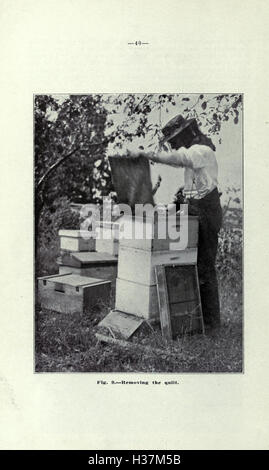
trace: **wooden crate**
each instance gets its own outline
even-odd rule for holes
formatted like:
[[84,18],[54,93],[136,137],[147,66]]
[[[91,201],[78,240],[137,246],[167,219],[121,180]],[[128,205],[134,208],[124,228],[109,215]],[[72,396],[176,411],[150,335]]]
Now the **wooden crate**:
[[59,267],[59,274],[71,273],[70,272],[84,276],[88,276],[97,278],[102,279],[107,279],[112,281],[116,279],[117,275],[118,259],[114,256],[108,253],[104,253],[92,252],[86,253],[63,253],[57,260]]
[[173,339],[177,336],[196,331],[204,332],[204,327],[197,270],[197,266],[193,264],[194,265],[156,266],[157,289],[161,324],[163,336],[169,339]]
[[156,285],[155,265],[172,264],[188,264],[197,262],[197,248],[192,248],[182,251],[177,250],[173,251],[153,251],[137,249],[120,245],[118,261],[118,277],[126,280],[140,283],[146,285]]
[[65,251],[76,252],[95,251],[95,237],[89,237],[90,233],[86,231],[76,230],[59,230],[60,245],[60,249]]
[[[158,251],[171,249],[171,243],[176,243],[180,238],[180,232],[177,239],[174,240],[170,238],[169,239],[167,216],[161,215],[149,218],[124,216],[119,220],[120,230],[120,245],[150,251]],[[198,225],[199,227],[198,217],[194,216],[177,216],[176,220],[170,225],[178,232],[180,231],[180,227],[188,220],[188,241],[187,248],[196,248],[198,244]]]
[[84,277],[74,274],[66,274],[62,275],[45,276],[38,279],[39,300],[43,308],[49,309],[63,313],[73,313],[78,312],[82,313],[97,305],[100,301],[105,302],[109,301],[111,285],[110,281],[103,280],[89,277]]
[[137,283],[118,278],[117,277],[116,284],[116,296],[115,309],[120,311],[142,317],[146,319],[151,319],[158,318],[159,314],[159,308],[158,303],[157,290],[156,285],[150,286]]

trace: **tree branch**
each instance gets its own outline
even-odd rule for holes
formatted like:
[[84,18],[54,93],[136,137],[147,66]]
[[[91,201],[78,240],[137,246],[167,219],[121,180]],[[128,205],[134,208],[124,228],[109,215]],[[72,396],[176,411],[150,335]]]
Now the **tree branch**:
[[144,95],[140,101],[138,103],[133,110],[132,114],[133,114],[138,110],[140,105],[147,96],[147,94],[144,94]]
[[[79,150],[81,150],[82,152],[83,149],[79,147],[77,147],[74,149],[66,155],[58,159],[45,173],[40,179],[37,184],[37,190],[39,190],[50,175],[53,171],[61,165],[66,159],[70,157],[76,152]],[[100,142],[95,142],[88,145],[89,146],[102,145],[108,142],[108,139],[105,140]]]
[[70,153],[62,157],[55,162],[45,173],[40,179],[38,182],[37,187],[37,189],[40,189],[42,185],[48,177],[57,167],[61,165],[61,163],[71,156],[78,150],[79,150],[79,147],[73,149]]

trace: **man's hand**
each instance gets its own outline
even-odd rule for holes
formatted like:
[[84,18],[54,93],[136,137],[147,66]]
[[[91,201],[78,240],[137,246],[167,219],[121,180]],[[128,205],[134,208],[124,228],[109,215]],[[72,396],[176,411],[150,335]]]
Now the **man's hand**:
[[153,160],[155,155],[154,152],[146,152],[143,150],[131,151],[127,150],[127,154],[132,157],[137,157],[142,156],[150,160]]
[[133,157],[136,158],[142,155],[143,157],[145,153],[144,150],[136,150],[138,151],[130,150],[128,148],[127,152],[127,156]]

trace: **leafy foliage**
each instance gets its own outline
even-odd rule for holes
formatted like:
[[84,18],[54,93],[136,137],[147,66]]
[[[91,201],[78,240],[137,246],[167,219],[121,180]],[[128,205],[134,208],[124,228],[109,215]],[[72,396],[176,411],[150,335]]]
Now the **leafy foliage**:
[[79,214],[70,208],[70,200],[66,197],[61,197],[60,199],[56,199],[53,201],[49,211],[44,208],[41,220],[40,227],[41,236],[40,240],[42,244],[47,244],[54,240],[58,239],[58,231],[61,229],[79,229]]
[[36,257],[36,272],[37,276],[47,275],[57,273],[59,268],[56,262],[56,260],[59,254],[59,240],[58,233],[60,229],[79,229],[80,224],[80,219],[79,214],[71,209],[69,199],[65,197],[62,197],[53,201],[50,207],[44,206],[42,210],[40,219],[39,236]]
[[[103,108],[100,95],[71,96],[60,105],[54,98],[44,95],[35,97],[35,177],[37,196],[42,192],[42,201],[49,205],[56,197],[67,196],[75,202],[90,201],[94,198],[94,194],[101,182],[94,175],[95,162],[100,159],[105,160],[106,141],[104,137],[107,115],[107,111]],[[103,173],[107,168],[107,162],[103,161]]]
[[122,94],[115,97],[109,97],[106,101],[106,105],[112,115],[120,112],[124,114],[125,118],[117,128],[113,136],[113,141],[117,147],[121,147],[123,142],[130,141],[137,137],[151,136],[154,145],[158,145],[158,139],[161,134],[161,127],[163,126],[162,117],[164,111],[168,112],[174,107],[183,114],[185,118],[196,118],[203,131],[208,135],[219,135],[221,129],[222,123],[232,119],[236,125],[239,121],[239,115],[242,108],[242,94],[232,94],[210,95],[196,94],[185,96],[181,94],[146,94],[142,95]]
[[241,278],[242,274],[242,229],[234,227],[226,227],[226,229],[222,228],[219,235],[219,242],[217,263],[217,267],[220,275],[225,276],[229,273],[231,277],[231,280],[237,280]]

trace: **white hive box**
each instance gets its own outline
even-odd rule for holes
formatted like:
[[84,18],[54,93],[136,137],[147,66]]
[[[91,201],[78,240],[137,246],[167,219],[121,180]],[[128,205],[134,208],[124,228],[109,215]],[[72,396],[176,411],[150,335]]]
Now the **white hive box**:
[[87,251],[95,251],[95,239],[89,232],[81,230],[59,230],[60,245],[60,249],[66,251],[80,252]]
[[118,255],[119,243],[119,224],[115,222],[102,221],[96,224],[96,252],[104,252],[108,253],[112,255]]
[[[169,223],[167,216],[160,215],[157,217],[149,217],[146,219],[142,217],[135,217],[123,216],[119,221],[119,227],[120,245],[144,250],[155,251],[167,250],[176,248],[171,248],[171,243],[175,243],[183,239],[183,224],[188,223],[186,228],[187,242],[187,246],[183,249],[196,248],[198,244],[198,225],[199,227],[198,217],[194,216],[179,216],[172,218]],[[177,238],[173,239],[169,231],[169,227],[171,227],[173,231],[178,233]]]
[[57,275],[42,277],[38,279],[39,300],[43,308],[49,309],[63,313],[73,313],[78,312],[82,313],[95,306],[101,301],[104,302],[108,302],[110,294],[111,282],[95,278],[81,276],[74,274],[65,274],[63,275]]
[[145,285],[122,279],[117,278],[116,283],[116,298],[115,309],[123,312],[128,313],[142,317],[149,320],[152,319],[159,319],[159,311],[158,302],[157,289],[156,285]]
[[170,250],[154,251],[144,250],[123,246],[120,244],[118,260],[118,278],[146,285],[156,285],[155,265],[172,264],[192,264],[197,262],[197,248],[191,248],[183,251],[177,250],[172,251]]

